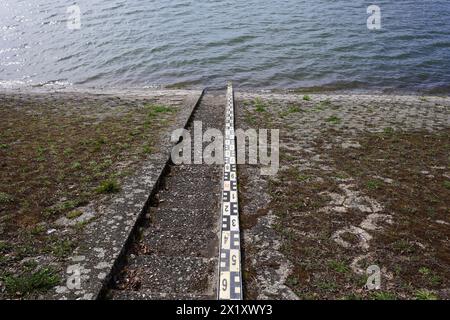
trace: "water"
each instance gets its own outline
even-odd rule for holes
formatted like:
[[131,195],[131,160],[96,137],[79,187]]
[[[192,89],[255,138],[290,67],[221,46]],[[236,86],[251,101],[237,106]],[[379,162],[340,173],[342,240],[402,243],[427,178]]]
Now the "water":
[[232,79],[240,88],[291,88],[316,86],[340,89],[357,89],[407,91],[428,90],[450,92],[450,0],[378,0],[382,15],[382,30],[371,31],[366,28],[367,8],[372,2],[360,0],[285,0],[281,1],[265,0],[232,1],[198,0],[189,1],[147,0],[81,0],[77,2],[82,11],[80,31],[67,29],[67,8],[72,2],[56,0],[0,0],[0,87],[18,87],[48,84],[65,86],[130,88],[181,83],[189,87],[223,87],[226,81]]

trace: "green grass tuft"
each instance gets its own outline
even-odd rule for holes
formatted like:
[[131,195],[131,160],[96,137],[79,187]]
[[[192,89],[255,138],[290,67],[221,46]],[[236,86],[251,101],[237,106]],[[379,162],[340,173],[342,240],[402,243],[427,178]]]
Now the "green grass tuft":
[[109,179],[102,182],[95,190],[98,193],[116,193],[120,191],[120,187],[117,181],[113,179]]
[[3,253],[4,254],[8,252],[12,249],[12,245],[5,241],[0,241],[0,253]]
[[266,110],[266,106],[262,100],[262,99],[258,97],[253,101],[256,111],[259,112],[265,112]]
[[18,294],[22,295],[32,293],[38,291],[47,291],[55,286],[60,283],[60,277],[50,268],[45,268],[35,272],[14,277],[12,276],[8,276],[4,278],[4,284],[7,292],[11,294]]
[[397,299],[396,295],[392,293],[386,292],[380,291],[382,292],[377,292],[373,294],[373,299],[378,300],[395,300]]
[[74,219],[78,218],[79,217],[84,213],[78,210],[74,210],[74,211],[69,212],[66,214],[66,218],[71,220]]
[[30,233],[33,235],[38,235],[44,232],[45,230],[45,226],[43,225],[38,225],[36,226],[30,230]]
[[317,111],[322,111],[331,106],[331,103],[329,99],[319,102],[316,106],[315,104],[314,110]]
[[342,120],[338,117],[336,116],[332,116],[328,118],[327,117],[326,122],[327,122],[335,124],[339,124],[341,121]]
[[51,253],[56,257],[61,258],[65,258],[69,256],[73,251],[75,245],[72,241],[65,239],[67,240],[62,240],[56,239],[47,249],[46,251]]
[[0,204],[5,204],[13,202],[14,200],[12,196],[6,193],[2,192],[0,192]]
[[339,273],[346,273],[350,271],[349,267],[344,263],[339,261],[337,261],[333,260],[329,262],[328,265],[330,268]]
[[154,151],[153,150],[152,146],[151,146],[147,144],[145,144],[142,149],[142,152],[145,154],[150,154]]
[[146,105],[145,108],[147,110],[147,114],[148,118],[155,118],[158,114],[171,113],[175,113],[176,111],[176,109],[163,105],[153,104],[149,104],[151,105]]
[[387,127],[383,129],[383,133],[387,135],[390,135],[394,134],[395,130],[391,127]]
[[302,182],[309,180],[312,177],[309,175],[298,174],[297,177],[297,181]]
[[368,189],[374,190],[379,189],[381,186],[382,185],[380,181],[376,180],[369,180],[366,185]]
[[302,111],[299,106],[290,106],[288,110],[288,113],[297,113]]
[[327,282],[329,281],[322,280],[324,281],[320,281],[315,285],[320,289],[326,291],[335,291],[338,287],[336,283],[331,281]]
[[74,170],[78,170],[82,168],[82,166],[80,162],[74,162],[71,164],[71,168]]
[[44,214],[47,218],[48,217],[59,214],[65,212],[69,210],[72,210],[78,207],[87,203],[84,199],[78,199],[76,200],[68,200],[57,204],[51,207],[44,210]]
[[443,184],[445,188],[450,190],[450,181],[448,180],[446,182],[445,180]]
[[421,273],[423,275],[428,275],[432,272],[431,271],[429,268],[425,267],[422,267],[419,269],[419,273]]
[[438,298],[434,293],[430,291],[425,289],[421,289],[421,290],[416,291],[415,295],[416,299],[421,300],[437,300]]

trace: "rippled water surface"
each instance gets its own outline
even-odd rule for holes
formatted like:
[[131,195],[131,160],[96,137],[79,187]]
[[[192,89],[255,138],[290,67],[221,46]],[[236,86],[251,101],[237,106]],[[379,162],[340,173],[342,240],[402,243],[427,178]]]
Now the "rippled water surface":
[[433,90],[450,91],[450,0],[376,0],[382,11],[382,30],[370,31],[366,26],[368,1],[356,0],[283,0],[279,1],[261,0],[233,1],[197,0],[191,1],[173,0],[80,0],[76,3],[81,7],[81,30],[67,29],[67,8],[74,2],[58,0],[0,0],[0,85],[5,87],[47,84],[95,87],[143,87],[164,84],[183,84],[190,87],[221,86],[230,78],[243,88],[286,88],[320,86],[336,88],[414,90]]

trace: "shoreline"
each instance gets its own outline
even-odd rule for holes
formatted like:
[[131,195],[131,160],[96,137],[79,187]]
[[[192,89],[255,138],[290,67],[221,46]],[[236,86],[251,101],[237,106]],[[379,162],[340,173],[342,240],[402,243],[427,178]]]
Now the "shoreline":
[[[356,86],[351,88],[329,85],[305,87],[281,88],[240,88],[238,83],[235,82],[236,92],[241,93],[264,94],[295,94],[299,95],[303,94],[314,95],[340,95],[363,96],[419,96],[442,97],[450,97],[450,89],[445,88],[443,89],[439,88],[423,90],[403,89],[364,88]],[[50,85],[28,86],[10,88],[6,87],[0,87],[0,94],[13,94],[18,93],[22,94],[33,93],[37,93],[41,94],[48,93],[82,93],[98,95],[100,94],[115,95],[135,95],[139,96],[160,91],[175,92],[191,92],[205,89],[214,91],[219,90],[225,90],[226,83],[221,87],[212,87],[197,85],[182,85],[178,86],[177,84],[157,85],[146,87],[112,87],[106,86],[102,87],[68,86],[56,86]]]

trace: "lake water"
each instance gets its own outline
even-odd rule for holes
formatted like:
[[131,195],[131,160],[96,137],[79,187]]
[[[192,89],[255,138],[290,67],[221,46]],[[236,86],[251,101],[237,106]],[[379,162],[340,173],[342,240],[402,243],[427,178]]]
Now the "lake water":
[[[0,87],[18,87],[48,84],[59,86],[132,88],[181,83],[189,87],[224,87],[226,80],[234,80],[237,87],[245,88],[291,88],[316,86],[340,89],[357,89],[407,91],[428,90],[450,93],[450,0],[381,0],[375,1],[345,0],[258,0],[236,1],[195,0],[191,1],[145,0],[77,0],[81,13],[81,29],[75,30],[68,29],[66,9],[75,2],[56,0],[0,0]],[[381,9],[381,30],[369,30],[366,23],[368,16],[366,9],[371,4],[377,4]]]

